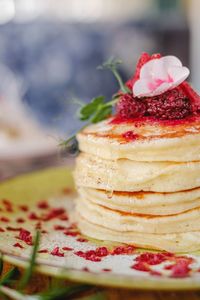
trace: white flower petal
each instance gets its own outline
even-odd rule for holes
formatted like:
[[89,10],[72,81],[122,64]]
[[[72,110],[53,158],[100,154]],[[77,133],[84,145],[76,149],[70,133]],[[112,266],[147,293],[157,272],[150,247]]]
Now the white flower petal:
[[173,56],[168,55],[170,56],[165,56],[160,58],[167,68],[167,66],[177,66],[181,67],[182,65],[182,63],[177,57]]
[[155,64],[153,66],[152,72],[152,76],[154,79],[158,79],[162,81],[167,81],[168,79],[168,74],[167,69],[164,63],[160,60],[161,61],[155,62]]
[[149,96],[154,96],[159,95],[175,87],[176,87],[186,79],[190,73],[188,68],[182,66],[181,61],[177,57],[173,56],[166,56],[160,58],[154,59],[144,64],[140,71],[140,79],[136,81],[133,87],[133,95],[138,97]]
[[172,76],[173,81],[178,83],[178,85],[182,82],[189,76],[190,72],[188,68],[186,67],[169,66],[168,69],[168,74],[169,74],[171,78]]
[[140,77],[141,79],[146,78],[148,78],[152,76],[152,71],[155,63],[159,60],[161,59],[154,59],[152,60],[151,60],[142,66],[141,70],[140,71]]
[[150,90],[148,85],[151,80],[147,79],[141,79],[137,80],[133,86],[133,96],[140,97],[141,97],[145,95],[150,93]]

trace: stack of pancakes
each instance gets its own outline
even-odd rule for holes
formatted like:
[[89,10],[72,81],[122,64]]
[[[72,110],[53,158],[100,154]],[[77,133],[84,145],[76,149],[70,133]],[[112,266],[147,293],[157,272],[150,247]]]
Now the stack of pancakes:
[[[140,247],[177,252],[194,251],[200,249],[200,123],[198,118],[192,118],[188,120],[169,122],[165,121],[161,122],[145,121],[115,124],[111,119],[87,127],[81,132],[77,136],[81,152],[76,161],[75,179],[79,194],[76,204],[76,212],[79,227],[82,233],[97,239],[114,241],[131,244]],[[132,139],[126,139],[129,135]]]

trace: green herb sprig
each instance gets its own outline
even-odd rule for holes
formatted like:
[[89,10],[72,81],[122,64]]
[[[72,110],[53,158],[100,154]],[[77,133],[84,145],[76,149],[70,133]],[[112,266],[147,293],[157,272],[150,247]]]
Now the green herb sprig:
[[[80,106],[79,110],[77,115],[79,120],[83,121],[87,124],[80,128],[79,132],[80,131],[90,124],[94,124],[106,119],[107,118],[112,114],[113,108],[118,101],[120,96],[118,92],[117,94],[114,95],[110,101],[106,102],[104,96],[98,96],[92,99],[89,103],[85,104],[84,103],[80,101],[76,101]],[[102,70],[107,69],[109,70],[113,73],[115,77],[118,82],[121,93],[129,93],[131,92],[129,88],[124,84],[122,79],[118,71],[118,67],[121,63],[121,61],[117,59],[111,58],[105,62],[100,66],[96,69]],[[67,139],[60,142],[60,146],[62,146],[66,149],[70,149],[73,145],[73,144],[76,140],[76,134],[77,133],[73,134]]]
[[36,235],[33,248],[32,250],[32,254],[30,259],[28,268],[26,269],[22,278],[19,284],[19,289],[22,290],[26,287],[30,280],[33,273],[36,262],[37,251],[38,251],[40,239],[40,232],[38,231],[37,230]]
[[122,62],[121,60],[111,57],[105,62],[96,69],[100,69],[99,70],[107,69],[111,71],[115,77],[119,84],[119,85],[121,92],[125,93],[129,93],[131,92],[129,88],[124,84],[122,79],[118,71],[118,67]]

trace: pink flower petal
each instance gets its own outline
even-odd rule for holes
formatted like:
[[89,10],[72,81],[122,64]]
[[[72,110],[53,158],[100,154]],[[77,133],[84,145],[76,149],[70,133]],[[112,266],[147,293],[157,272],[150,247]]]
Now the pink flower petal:
[[162,83],[160,86],[158,86],[153,92],[152,90],[151,94],[147,95],[151,97],[152,96],[156,96],[161,94],[170,89],[171,89],[172,84],[167,82]]
[[152,80],[146,79],[141,79],[136,81],[133,87],[133,95],[136,97],[141,97],[149,94],[151,91],[149,87],[149,82]]

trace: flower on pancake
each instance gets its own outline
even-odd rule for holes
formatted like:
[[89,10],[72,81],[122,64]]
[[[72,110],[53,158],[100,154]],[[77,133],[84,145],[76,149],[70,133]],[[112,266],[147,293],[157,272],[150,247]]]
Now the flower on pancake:
[[188,77],[190,72],[188,68],[183,66],[181,62],[177,57],[173,56],[164,56],[164,57],[153,59],[143,65],[140,71],[139,79],[135,83],[133,86],[133,96],[138,97],[150,97],[154,96],[159,95],[178,86]]

